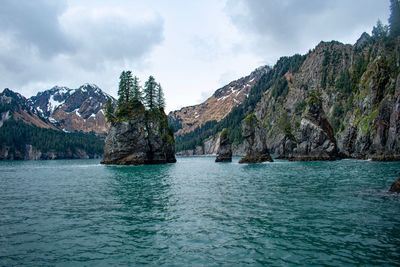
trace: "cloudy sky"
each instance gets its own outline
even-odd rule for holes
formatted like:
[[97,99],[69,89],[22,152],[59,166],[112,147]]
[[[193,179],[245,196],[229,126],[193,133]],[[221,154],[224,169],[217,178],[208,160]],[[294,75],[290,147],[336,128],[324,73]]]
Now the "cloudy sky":
[[149,75],[154,75],[163,86],[167,100],[167,111],[199,103],[228,82],[246,75],[259,66],[267,64],[273,65],[280,56],[305,53],[323,40],[338,40],[345,43],[354,43],[364,31],[369,32],[379,18],[386,24],[389,12],[389,0],[247,0],[203,0],[199,1],[167,0],[128,1],[118,0],[109,1],[49,0],[0,0],[0,88],[11,88],[28,97],[40,91],[60,84],[74,89],[87,82],[96,84],[111,95],[116,96],[119,73],[125,69],[130,69],[144,82]]

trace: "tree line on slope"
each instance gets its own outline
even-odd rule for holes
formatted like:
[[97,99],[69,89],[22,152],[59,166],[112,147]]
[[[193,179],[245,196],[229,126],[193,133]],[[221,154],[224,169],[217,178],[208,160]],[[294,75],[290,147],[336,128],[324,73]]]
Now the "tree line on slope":
[[206,123],[192,132],[176,138],[176,150],[179,151],[193,149],[197,146],[202,144],[204,140],[216,134],[225,128],[229,128],[229,138],[234,144],[238,144],[242,142],[243,138],[241,134],[241,123],[243,119],[255,109],[257,103],[260,101],[263,94],[268,88],[272,88],[278,97],[284,97],[287,93],[288,87],[287,83],[283,87],[282,84],[283,75],[288,72],[296,72],[304,61],[306,57],[297,54],[290,57],[281,57],[272,69],[264,74],[262,76],[252,88],[248,96],[243,103],[236,107],[223,119],[219,122],[213,121]]
[[93,133],[67,133],[50,129],[39,128],[13,119],[6,120],[1,128],[0,126],[0,146],[9,148],[11,153],[18,151],[25,152],[25,145],[30,145],[44,153],[47,152],[64,153],[68,152],[75,153],[81,150],[85,151],[88,155],[102,155],[104,142],[103,139]]
[[[241,122],[246,116],[254,111],[256,104],[260,101],[263,94],[266,90],[272,90],[271,95],[276,99],[282,99],[288,94],[288,85],[284,75],[289,71],[293,73],[298,71],[305,59],[307,55],[295,55],[291,57],[283,57],[278,60],[272,70],[263,75],[251,90],[247,99],[240,105],[234,108],[224,119],[219,122],[212,121],[205,124],[196,129],[192,132],[176,138],[176,151],[193,149],[197,146],[202,144],[204,140],[216,134],[225,128],[229,128],[229,139],[235,144],[241,143],[244,139],[241,135]],[[390,10],[389,25],[384,25],[379,19],[372,31],[372,38],[374,42],[385,42],[388,47],[392,46],[392,41],[400,36],[400,4],[399,0],[390,0]],[[351,103],[351,95],[359,82],[369,63],[365,58],[360,56],[356,58],[350,74],[349,69],[341,73],[339,79],[333,84],[340,93],[345,97],[349,99],[348,103]],[[348,104],[344,106],[335,106],[333,112],[334,116],[338,118],[344,114],[351,106]],[[343,126],[337,119],[332,122],[335,131],[339,131]],[[298,107],[296,113],[300,113],[305,107],[305,103],[299,103],[303,105]],[[394,66],[397,64],[390,64]]]

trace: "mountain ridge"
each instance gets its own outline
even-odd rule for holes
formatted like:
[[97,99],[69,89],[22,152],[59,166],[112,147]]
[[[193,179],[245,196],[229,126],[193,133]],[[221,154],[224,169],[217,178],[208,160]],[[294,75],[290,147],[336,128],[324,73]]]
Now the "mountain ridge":
[[220,121],[235,107],[241,104],[248,95],[250,90],[263,74],[269,71],[269,66],[262,66],[257,68],[248,75],[233,81],[218,89],[208,98],[202,103],[190,106],[184,107],[178,110],[172,111],[168,114],[170,124],[172,125],[177,136],[189,133],[208,122],[213,121]]
[[104,117],[103,109],[107,100],[111,99],[115,104],[115,99],[105,93],[95,85],[85,84],[76,89],[70,89],[66,87],[56,86],[48,90],[40,92],[35,96],[27,98],[7,88],[0,93],[0,159],[54,159],[77,158],[97,158],[101,156],[103,148],[104,138],[108,126]]
[[[344,44],[337,41],[321,42],[306,54],[280,58],[272,69],[261,77],[250,92],[249,97],[242,103],[233,109],[220,121],[203,125],[186,134],[177,137],[177,151],[182,154],[208,154],[207,147],[215,147],[208,142],[216,137],[223,128],[231,128],[231,139],[239,149],[233,154],[243,154],[242,146],[241,123],[246,115],[253,113],[264,129],[266,141],[270,149],[280,157],[285,158],[299,150],[300,141],[307,137],[304,129],[311,129],[316,126],[299,127],[307,121],[304,117],[309,106],[309,97],[312,92],[316,92],[321,103],[321,112],[326,114],[326,122],[332,125],[338,148],[342,157],[385,159],[396,159],[400,153],[399,103],[400,82],[399,59],[400,38],[372,36],[364,32],[354,45]],[[310,152],[312,148],[305,147],[298,151]]]

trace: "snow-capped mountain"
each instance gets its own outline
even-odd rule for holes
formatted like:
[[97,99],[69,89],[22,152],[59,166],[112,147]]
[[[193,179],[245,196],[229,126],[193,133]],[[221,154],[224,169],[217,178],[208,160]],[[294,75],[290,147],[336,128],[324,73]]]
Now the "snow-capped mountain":
[[252,88],[262,76],[265,73],[271,69],[267,66],[262,66],[253,71],[250,75],[231,82],[227,85],[215,91],[214,94],[201,104],[182,108],[182,109],[170,112],[168,116],[171,124],[179,127],[175,127],[177,131],[175,135],[182,135],[192,131],[209,121],[221,121],[225,116],[231,112],[233,108],[241,104],[246,98]]
[[22,95],[11,90],[6,87],[0,95],[0,128],[3,124],[3,123],[11,118],[22,121],[29,124],[42,128],[49,128],[56,129],[56,127],[49,122],[49,121],[42,117],[40,113],[34,108],[30,104],[28,100]]
[[29,102],[41,115],[62,130],[70,132],[74,131],[93,132],[91,131],[101,134],[106,133],[107,127],[103,109],[108,99],[115,101],[111,96],[105,93],[97,86],[93,84],[85,84],[76,89],[72,89],[65,87],[56,86],[48,90],[41,92],[29,99]]

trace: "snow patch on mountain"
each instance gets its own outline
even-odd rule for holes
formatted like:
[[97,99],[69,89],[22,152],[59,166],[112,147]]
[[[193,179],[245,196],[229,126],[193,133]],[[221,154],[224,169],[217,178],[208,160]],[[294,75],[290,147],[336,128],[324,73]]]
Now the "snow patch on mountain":
[[53,95],[49,98],[48,107],[47,105],[48,109],[47,110],[52,113],[60,106],[64,104],[65,103],[65,99],[64,101],[58,101],[54,99],[54,95]]

